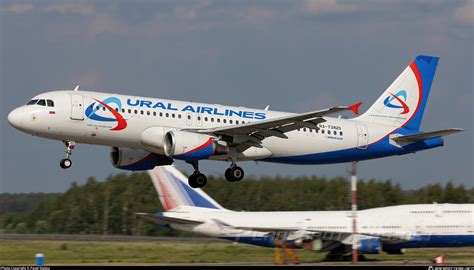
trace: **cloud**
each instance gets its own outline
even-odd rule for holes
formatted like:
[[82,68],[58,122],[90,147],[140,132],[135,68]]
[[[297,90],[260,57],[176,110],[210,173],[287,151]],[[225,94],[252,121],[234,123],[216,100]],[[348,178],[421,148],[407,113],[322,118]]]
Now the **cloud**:
[[70,81],[72,82],[70,86],[71,88],[77,86],[75,85],[80,85],[80,89],[97,89],[98,87],[98,83],[100,80],[100,74],[97,72],[87,72],[72,80]]
[[464,4],[456,9],[454,14],[454,18],[459,22],[469,24],[474,24],[474,0],[465,0]]
[[74,1],[66,1],[62,2],[54,2],[54,3],[43,8],[42,9],[43,11],[48,12],[54,12],[62,14],[78,14],[84,16],[89,16],[95,14],[95,6],[87,3]]
[[307,12],[313,15],[331,14],[338,13],[348,13],[356,11],[356,6],[352,4],[345,3],[341,3],[336,0],[303,0],[303,9]]
[[0,7],[0,12],[3,13],[7,13],[20,14],[28,12],[33,10],[34,9],[34,5],[25,3],[14,3],[16,4],[12,4],[6,7]]

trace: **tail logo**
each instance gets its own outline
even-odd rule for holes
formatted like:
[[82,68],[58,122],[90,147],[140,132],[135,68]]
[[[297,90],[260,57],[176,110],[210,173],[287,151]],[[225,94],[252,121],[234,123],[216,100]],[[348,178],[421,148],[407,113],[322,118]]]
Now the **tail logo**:
[[[122,108],[122,104],[120,100],[114,97],[111,97],[101,101],[94,99],[94,100],[101,105],[96,106],[96,102],[94,102],[88,106],[85,112],[86,116],[90,119],[98,121],[107,122],[117,122],[117,126],[109,130],[115,131],[124,130],[127,126],[127,122],[119,112]],[[113,114],[114,118],[105,117],[98,115],[96,112],[100,110],[101,108],[105,108]],[[113,103],[117,105],[117,111],[107,104]]]
[[[386,107],[393,108],[403,108],[403,111],[399,114],[406,114],[410,111],[408,106],[406,103],[407,97],[407,93],[405,90],[401,90],[395,94],[390,93],[391,96],[388,96],[383,102]],[[392,103],[395,99],[398,104],[394,104]]]

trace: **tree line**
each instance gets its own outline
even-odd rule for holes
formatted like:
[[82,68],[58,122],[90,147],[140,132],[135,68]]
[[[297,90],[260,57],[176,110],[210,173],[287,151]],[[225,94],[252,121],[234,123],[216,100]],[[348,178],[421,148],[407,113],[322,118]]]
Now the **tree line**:
[[[135,212],[145,212],[152,213],[163,210],[154,187],[146,173],[124,173],[111,176],[101,183],[91,176],[84,185],[73,184],[66,192],[57,194],[0,194],[0,231],[7,233],[47,233],[92,234],[155,235],[181,235],[181,232],[157,226],[136,216]],[[237,183],[230,183],[219,177],[210,177],[204,191],[225,207],[232,210],[259,211],[291,211],[350,210],[350,183],[346,178],[338,177],[330,179],[315,176],[288,178],[279,177],[254,179],[249,178]],[[403,204],[426,203],[474,203],[474,188],[466,188],[462,185],[454,185],[450,182],[443,186],[437,183],[414,190],[402,190],[398,184],[394,184],[390,180],[378,181],[373,179],[358,182],[358,208],[363,209]]]

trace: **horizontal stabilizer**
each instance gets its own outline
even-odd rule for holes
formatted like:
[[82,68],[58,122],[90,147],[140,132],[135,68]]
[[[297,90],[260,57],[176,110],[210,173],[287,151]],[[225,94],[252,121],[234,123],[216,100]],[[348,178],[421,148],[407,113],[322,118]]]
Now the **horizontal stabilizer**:
[[465,130],[458,128],[452,128],[450,129],[442,130],[423,133],[412,135],[404,135],[396,137],[391,138],[397,142],[413,142],[422,140],[427,139],[439,137],[448,135],[460,132]]
[[181,224],[196,225],[204,223],[200,221],[199,221],[183,219],[180,218],[170,217],[155,215],[147,213],[134,213],[137,215],[143,217],[143,218],[148,220],[162,225],[171,224]]

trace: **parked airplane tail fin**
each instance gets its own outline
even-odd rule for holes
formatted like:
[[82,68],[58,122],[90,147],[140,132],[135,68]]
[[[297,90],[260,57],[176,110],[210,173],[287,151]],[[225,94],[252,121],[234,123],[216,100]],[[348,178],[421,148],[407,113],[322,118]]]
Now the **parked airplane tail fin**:
[[439,58],[430,56],[417,56],[409,65],[395,80],[366,112],[356,119],[360,121],[383,124],[398,127],[403,127],[414,130],[419,130],[423,115],[438,62]]
[[164,210],[169,211],[180,206],[191,206],[204,208],[225,209],[200,189],[190,187],[187,182],[187,177],[184,175],[172,165],[167,166],[158,166],[148,172],[155,188],[157,191]]

